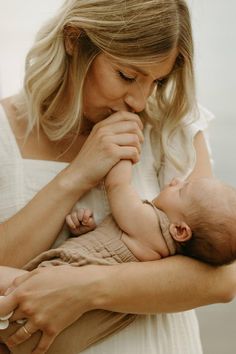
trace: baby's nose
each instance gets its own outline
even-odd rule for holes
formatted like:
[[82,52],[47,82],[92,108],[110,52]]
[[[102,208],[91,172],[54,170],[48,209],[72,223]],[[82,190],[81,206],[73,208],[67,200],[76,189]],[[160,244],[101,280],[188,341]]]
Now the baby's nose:
[[178,185],[181,181],[177,178],[174,178],[170,181],[169,186],[174,186]]

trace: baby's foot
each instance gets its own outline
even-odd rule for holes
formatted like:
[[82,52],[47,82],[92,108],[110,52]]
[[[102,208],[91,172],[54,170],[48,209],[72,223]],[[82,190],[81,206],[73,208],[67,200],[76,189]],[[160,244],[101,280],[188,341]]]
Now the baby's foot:
[[71,233],[77,236],[93,230],[95,229],[96,225],[93,215],[92,211],[89,209],[83,208],[81,208],[77,210],[66,216],[66,220],[67,226],[68,226]]

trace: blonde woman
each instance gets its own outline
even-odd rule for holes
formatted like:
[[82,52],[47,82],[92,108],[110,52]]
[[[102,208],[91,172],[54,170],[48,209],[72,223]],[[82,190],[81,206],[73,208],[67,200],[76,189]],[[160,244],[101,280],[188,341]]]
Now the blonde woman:
[[[1,172],[0,233],[1,264],[21,268],[31,259],[53,245],[62,227],[65,217],[75,204],[93,209],[97,223],[110,212],[102,179],[118,161],[126,159],[135,163],[133,182],[143,199],[151,199],[175,175],[192,177],[213,175],[203,132],[206,127],[209,114],[195,105],[192,34],[188,9],[184,0],[118,0],[67,0],[58,13],[38,34],[34,46],[27,56],[24,90],[18,96],[2,100],[0,115],[1,122],[0,143]],[[235,265],[214,268],[185,257],[175,256],[157,262],[131,263],[114,266],[89,266],[80,268],[65,266],[37,270],[16,279],[0,303],[0,317],[14,310],[11,321],[26,319],[23,324],[10,326],[7,333],[2,334],[12,353],[59,353],[52,348],[66,346],[66,332],[74,333],[73,345],[75,354],[78,329],[88,316],[85,331],[95,324],[91,310],[98,309],[118,312],[144,314],[126,328],[95,344],[82,352],[88,354],[154,353],[163,354],[201,354],[201,348],[197,320],[193,311],[180,312],[211,303],[228,301],[236,294]]]

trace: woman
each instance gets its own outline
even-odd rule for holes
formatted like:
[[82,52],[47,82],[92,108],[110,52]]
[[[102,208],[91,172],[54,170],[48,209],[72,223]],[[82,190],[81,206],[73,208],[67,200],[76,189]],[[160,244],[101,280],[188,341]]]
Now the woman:
[[[202,110],[197,114],[194,95],[193,52],[191,29],[189,14],[185,1],[140,0],[118,1],[102,0],[68,0],[57,14],[40,32],[27,58],[24,94],[2,101],[1,124],[2,129],[1,140],[1,224],[0,232],[1,264],[22,268],[30,259],[52,246],[63,224],[64,218],[78,200],[80,205],[87,206],[94,210],[98,223],[109,211],[102,179],[115,164],[122,159],[130,159],[134,162],[134,182],[142,198],[149,199],[156,195],[161,187],[175,175],[195,177],[212,175],[208,153],[202,131],[206,128],[207,113]],[[15,309],[11,321],[26,319],[26,323],[17,329],[13,326],[7,342],[13,353],[24,353],[24,342],[30,339],[37,344],[33,354],[45,353],[56,338],[60,341],[66,329],[74,325],[82,314],[93,309],[142,314],[161,313],[157,315],[141,316],[125,329],[88,348],[84,353],[123,353],[200,354],[201,350],[197,321],[193,311],[174,314],[168,313],[186,310],[211,303],[229,301],[235,294],[235,265],[215,269],[199,262],[179,256],[175,256],[161,261],[122,265],[109,267],[93,266],[78,268],[67,266],[47,268],[16,279],[6,297],[1,301],[0,317]]]

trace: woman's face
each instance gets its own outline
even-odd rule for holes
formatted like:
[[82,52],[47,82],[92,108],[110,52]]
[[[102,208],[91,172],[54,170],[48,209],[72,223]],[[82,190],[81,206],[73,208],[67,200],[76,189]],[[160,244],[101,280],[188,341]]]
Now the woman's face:
[[151,65],[133,66],[122,61],[118,61],[103,53],[98,55],[94,60],[89,70],[85,81],[83,102],[84,106],[84,116],[94,124],[106,118],[113,113],[117,111],[128,111],[138,113],[144,110],[148,98],[151,94],[156,85],[169,75],[175,62],[177,54],[176,48],[167,56],[163,60]]

